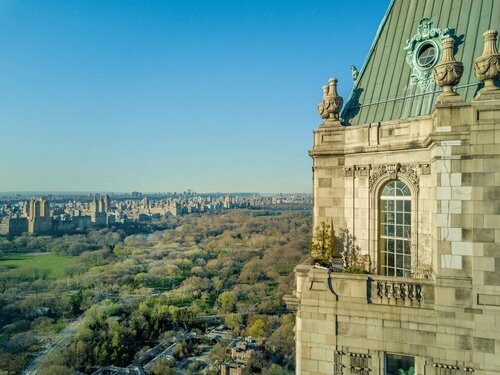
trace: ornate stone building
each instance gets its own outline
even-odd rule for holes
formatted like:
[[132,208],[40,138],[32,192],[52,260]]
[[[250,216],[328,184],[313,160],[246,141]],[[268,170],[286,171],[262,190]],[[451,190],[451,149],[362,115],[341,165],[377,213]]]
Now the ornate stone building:
[[296,291],[285,298],[288,306],[296,310],[296,356],[297,375],[343,374],[398,374],[474,375],[500,374],[500,88],[500,56],[497,49],[497,31],[500,27],[500,0],[392,0],[360,73],[353,67],[354,87],[345,105],[337,93],[337,81],[333,78],[323,89],[323,99],[317,108],[324,121],[314,132],[314,144],[310,152],[313,162],[314,226],[326,223],[352,240],[351,248],[363,255],[370,274],[341,273],[309,263],[296,266]]

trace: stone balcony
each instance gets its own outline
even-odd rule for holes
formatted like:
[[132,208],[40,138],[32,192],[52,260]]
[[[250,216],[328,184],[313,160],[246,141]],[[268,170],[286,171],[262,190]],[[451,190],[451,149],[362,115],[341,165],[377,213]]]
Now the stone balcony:
[[435,284],[434,280],[409,278],[391,277],[369,274],[357,274],[334,272],[325,268],[301,264],[295,268],[296,282],[296,289],[293,294],[284,296],[285,302],[290,310],[297,311],[301,298],[309,299],[330,300],[341,302],[348,302],[411,308],[428,309],[434,309],[435,289]]

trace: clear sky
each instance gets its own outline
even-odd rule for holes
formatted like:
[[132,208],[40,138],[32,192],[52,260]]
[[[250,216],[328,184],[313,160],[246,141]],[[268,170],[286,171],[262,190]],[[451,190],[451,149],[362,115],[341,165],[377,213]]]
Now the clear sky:
[[37,0],[0,0],[0,191],[139,191],[152,192],[179,191],[191,188],[198,192],[217,191],[305,192],[311,191],[311,161],[307,153],[312,144],[312,130],[321,123],[315,109],[322,96],[321,88],[332,75],[338,77],[340,94],[346,99],[352,86],[349,64],[354,64],[360,69],[390,0],[327,1],[319,0],[134,0]]

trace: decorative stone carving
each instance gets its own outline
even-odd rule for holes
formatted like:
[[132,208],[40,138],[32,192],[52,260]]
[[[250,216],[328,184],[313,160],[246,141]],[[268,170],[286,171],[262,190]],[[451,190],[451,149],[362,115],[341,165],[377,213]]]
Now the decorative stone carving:
[[476,99],[483,95],[500,89],[495,84],[495,80],[500,79],[500,55],[497,49],[496,44],[498,33],[496,30],[488,30],[483,34],[484,42],[484,47],[482,56],[479,57],[474,60],[474,72],[476,77],[479,81],[484,82],[484,86],[478,93]]
[[383,300],[390,300],[392,299],[396,300],[400,299],[404,301],[407,299],[412,302],[414,301],[421,302],[423,298],[422,285],[418,283],[393,282],[385,281],[377,281],[376,286],[377,293],[377,297]]
[[318,105],[318,112],[321,118],[323,118],[325,121],[323,125],[329,125],[340,124],[339,115],[342,108],[343,102],[343,98],[337,94],[337,84],[338,80],[335,78],[331,78],[327,86],[323,86],[323,99]]
[[419,187],[418,164],[401,164],[397,163],[395,164],[382,165],[374,167],[371,174],[369,178],[369,186],[370,190],[375,186],[376,182],[380,179],[386,175],[389,175],[390,179],[397,179],[399,175],[403,175],[409,179],[413,185],[418,192]]
[[420,167],[420,173],[423,175],[430,175],[431,171],[431,167],[430,164],[421,164]]
[[354,82],[357,81],[357,80],[359,76],[359,72],[355,66],[354,65],[350,65],[351,72],[352,76],[352,78]]
[[356,176],[363,177],[364,177],[369,175],[369,166],[356,166],[355,169]]
[[347,177],[353,177],[354,175],[354,167],[347,167],[345,168],[344,169],[344,176]]
[[348,354],[350,358],[350,366],[351,373],[357,374],[360,375],[367,375],[372,371],[369,367],[368,360],[372,357],[368,354],[354,353],[348,353]]
[[346,366],[343,363],[343,356],[346,354],[342,351],[335,351],[334,354],[334,374],[337,375],[343,375],[343,370]]
[[445,38],[442,42],[443,53],[440,63],[434,67],[434,78],[437,85],[443,88],[443,92],[439,96],[437,100],[440,101],[447,101],[460,99],[459,95],[453,90],[453,86],[456,86],[459,82],[463,73],[463,63],[456,61],[454,57],[453,50],[455,42],[453,38]]
[[451,375],[458,374],[462,371],[458,371],[461,370],[465,373],[471,373],[475,370],[471,367],[464,367],[460,368],[459,366],[440,363],[433,363],[433,367],[437,368],[436,369],[436,375]]
[[[435,22],[428,18],[423,18],[420,22],[416,34],[411,38],[407,40],[407,44],[404,49],[407,51],[406,56],[406,60],[410,67],[411,71],[411,84],[419,83],[426,86],[432,78],[432,68],[439,59],[441,52],[441,48],[440,47],[442,40],[449,36],[450,31],[448,28],[442,29],[436,28],[434,23]],[[419,60],[426,47],[430,52],[434,52],[434,55],[429,54],[429,58],[428,63],[424,64]]]

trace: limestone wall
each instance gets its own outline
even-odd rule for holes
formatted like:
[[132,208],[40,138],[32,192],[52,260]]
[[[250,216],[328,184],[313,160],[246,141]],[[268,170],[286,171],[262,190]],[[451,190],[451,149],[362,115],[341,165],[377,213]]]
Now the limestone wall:
[[[329,274],[327,270],[301,265],[296,268],[297,290],[286,302],[297,309],[296,341],[297,345],[297,374],[309,375],[330,374],[366,374],[363,365],[370,369],[370,375],[382,374],[384,353],[408,354],[416,358],[416,374],[456,375],[477,374],[500,374],[500,99],[490,95],[487,99],[464,103],[438,104],[431,116],[406,120],[349,127],[323,125],[314,132],[314,146],[310,153],[313,159],[314,187],[314,225],[324,222],[332,223],[337,230],[345,228],[356,237],[356,245],[371,258],[375,275]],[[390,179],[400,179],[410,187],[412,194],[412,279],[377,277],[380,189]],[[410,284],[423,291],[423,299],[417,303],[409,301],[408,290]],[[430,272],[422,272],[429,266]]]

